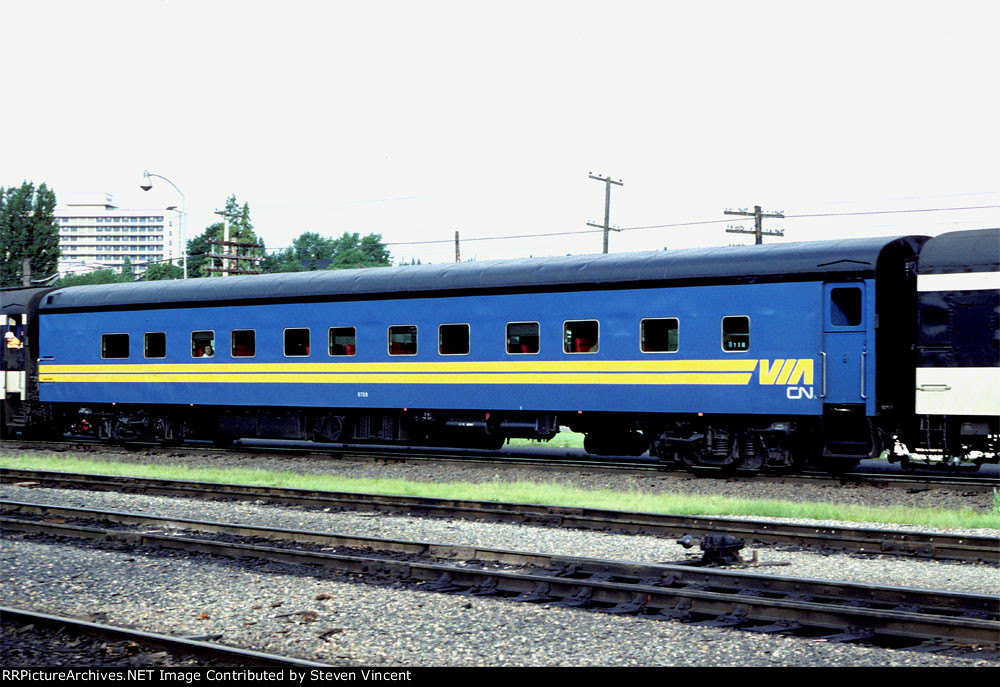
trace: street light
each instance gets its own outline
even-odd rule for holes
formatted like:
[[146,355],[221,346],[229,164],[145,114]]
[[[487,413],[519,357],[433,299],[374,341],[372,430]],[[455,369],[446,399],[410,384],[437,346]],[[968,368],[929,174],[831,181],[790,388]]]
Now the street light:
[[167,178],[160,175],[151,173],[147,169],[143,174],[143,179],[140,184],[140,188],[145,191],[151,190],[153,186],[152,177],[156,177],[162,179],[171,185],[180,195],[182,199],[181,224],[181,244],[183,263],[183,279],[187,279],[187,257],[186,234],[186,221],[187,217],[186,208],[186,199],[184,195],[176,185]]

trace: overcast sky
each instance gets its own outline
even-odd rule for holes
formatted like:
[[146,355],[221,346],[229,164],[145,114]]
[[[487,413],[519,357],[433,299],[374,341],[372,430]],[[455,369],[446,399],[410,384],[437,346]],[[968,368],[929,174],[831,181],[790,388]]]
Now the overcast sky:
[[[612,175],[611,224],[629,230],[611,235],[611,252],[750,242],[754,237],[725,233],[727,223],[752,228],[752,218],[725,217],[723,210],[753,207],[795,215],[994,206],[982,209],[765,220],[765,229],[785,229],[785,240],[924,233],[1000,225],[1000,43],[1000,4],[993,2],[676,2],[672,1],[396,2],[161,0],[63,2],[0,0],[0,136],[0,186],[47,182],[62,202],[79,192],[111,192],[120,208],[179,205],[178,193],[159,180],[148,194],[138,189],[143,169],[173,180],[187,198],[189,238],[204,230],[230,194],[249,204],[256,230],[269,248],[281,248],[305,230],[333,236],[345,231],[382,234],[396,260],[453,261],[455,230],[461,231],[463,260],[601,252],[601,234],[585,224],[603,222],[605,186],[587,175]],[[537,234],[558,236],[481,241],[471,239]],[[658,226],[711,221],[686,227]]]

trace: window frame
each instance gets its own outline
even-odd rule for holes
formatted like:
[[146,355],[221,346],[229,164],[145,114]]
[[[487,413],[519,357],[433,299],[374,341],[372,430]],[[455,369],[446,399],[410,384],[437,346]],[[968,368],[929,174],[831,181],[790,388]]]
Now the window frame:
[[[830,285],[827,291],[826,316],[827,320],[826,324],[828,328],[840,330],[851,329],[859,329],[864,327],[865,315],[865,291],[861,284],[837,284]],[[834,296],[839,292],[847,292],[852,291],[857,293],[857,303],[850,303],[852,311],[845,310],[843,301]],[[846,322],[836,322],[835,319],[839,316],[845,317]],[[851,321],[850,315],[856,316],[857,321]],[[856,310],[852,309],[856,306]]]
[[[744,314],[732,315],[722,316],[720,320],[720,347],[723,352],[728,353],[745,353],[751,350],[751,319],[749,315]],[[725,328],[725,320],[734,318],[744,318],[746,321],[746,327],[747,347],[744,349],[726,349],[725,344],[726,331]]]
[[[233,358],[256,358],[256,329],[238,329],[236,330],[231,330],[230,335],[231,342],[230,345],[230,356]],[[249,332],[253,334],[253,353],[250,355],[238,355],[235,350],[235,340],[234,338],[237,333],[243,333],[245,332]]]
[[[328,328],[328,342],[327,351],[329,357],[353,357],[357,355],[357,328],[354,326],[332,326]],[[354,346],[354,352],[350,353],[333,353],[332,349],[334,344],[333,341],[333,334],[334,330],[345,330],[348,329],[352,330],[354,334],[354,344],[350,344]]]
[[[590,319],[584,319],[564,320],[562,328],[562,338],[563,354],[570,355],[596,354],[600,352],[600,321],[594,317]],[[595,342],[596,350],[580,351],[576,351],[566,350],[567,346],[567,341],[566,337],[567,331],[567,325],[570,323],[583,323],[585,322],[594,322],[597,326],[597,337]]]
[[[131,351],[130,350],[130,335],[126,332],[107,332],[101,334],[101,360],[124,360],[129,359]],[[123,356],[118,355],[112,356],[106,355],[108,337],[125,337],[125,355]]]
[[[311,331],[310,327],[288,327],[283,328],[282,347],[283,357],[290,358],[306,358],[311,357]],[[288,354],[288,333],[292,331],[303,331],[307,331],[306,350],[305,354]]]
[[[639,342],[639,349],[642,354],[647,354],[677,353],[680,349],[680,336],[679,317],[648,317],[640,319]],[[672,350],[668,349],[664,350],[645,350],[643,347],[644,323],[648,321],[668,321],[673,320],[676,324],[676,348]]]
[[[438,355],[443,356],[466,356],[471,354],[471,325],[468,323],[457,322],[455,323],[440,323],[438,326]],[[441,337],[441,331],[443,327],[465,327],[466,335],[465,344],[466,342],[466,351],[463,353],[446,353],[442,352],[441,347],[442,342]]]
[[195,343],[195,334],[211,334],[211,342],[217,342],[217,338],[215,334],[215,330],[191,330],[191,334],[190,338],[191,344],[190,354],[192,359],[213,358],[216,356],[216,346],[212,343],[208,343],[212,346],[213,352],[211,356],[195,356],[195,352],[196,348]]
[[[164,359],[167,357],[166,352],[166,332],[144,332],[143,342],[144,344],[143,349],[144,359]],[[149,346],[149,337],[152,335],[159,335],[163,337],[163,356],[152,356],[148,354]]]
[[[407,356],[416,356],[419,350],[418,341],[418,333],[419,329],[416,324],[401,324],[397,325],[389,325],[387,328],[387,354],[392,357]],[[394,328],[413,328],[413,352],[401,353],[392,353],[392,337]]]
[[[539,355],[541,348],[541,330],[539,321],[526,321],[520,320],[518,321],[510,321],[506,322],[504,330],[504,349],[507,355]],[[509,329],[511,325],[535,325],[537,344],[535,351],[510,351],[510,336]]]

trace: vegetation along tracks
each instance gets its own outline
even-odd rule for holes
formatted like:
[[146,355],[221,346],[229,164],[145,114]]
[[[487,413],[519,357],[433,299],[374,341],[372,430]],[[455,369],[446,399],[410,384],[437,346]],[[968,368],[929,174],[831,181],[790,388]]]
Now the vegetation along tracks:
[[316,491],[286,488],[222,484],[160,479],[95,475],[1,468],[0,481],[41,486],[140,492],[145,494],[271,502],[332,510],[353,510],[525,523],[572,528],[669,537],[702,537],[709,534],[725,534],[751,543],[791,545],[816,549],[890,555],[906,555],[945,560],[1000,563],[1000,536],[962,535],[868,528],[859,528],[700,516],[687,516],[515,503],[343,492]]
[[1000,629],[1000,603],[995,596],[766,575],[751,572],[665,564],[647,564],[447,544],[438,544],[252,526],[4,501],[2,522],[4,533],[22,532],[121,543],[131,546],[198,552],[243,559],[260,559],[304,566],[303,571],[325,569],[361,579],[414,585],[418,589],[560,605],[770,633],[776,632],[822,638],[828,641],[860,641],[893,648],[973,646],[996,653]]
[[834,474],[822,472],[808,472],[791,474],[699,468],[693,473],[686,468],[671,467],[655,461],[638,459],[618,460],[599,459],[580,455],[558,455],[511,451],[497,452],[471,449],[443,454],[440,449],[404,447],[309,447],[288,443],[259,445],[246,444],[224,447],[192,444],[164,447],[157,444],[115,445],[88,439],[60,441],[6,441],[10,449],[57,452],[95,450],[105,454],[118,452],[128,454],[137,451],[175,455],[179,452],[202,453],[258,454],[297,457],[322,456],[330,459],[381,463],[420,464],[448,462],[465,465],[486,465],[500,467],[529,467],[535,470],[582,470],[614,473],[667,474],[694,479],[722,479],[754,482],[803,483],[838,483],[848,485],[867,485],[909,490],[950,489],[973,493],[990,492],[998,487],[996,478],[945,473],[927,474],[876,472],[850,472]]

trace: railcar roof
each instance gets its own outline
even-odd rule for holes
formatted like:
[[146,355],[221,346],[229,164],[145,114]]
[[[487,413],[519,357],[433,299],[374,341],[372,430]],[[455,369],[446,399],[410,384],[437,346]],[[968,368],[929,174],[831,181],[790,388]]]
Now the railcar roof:
[[919,257],[918,274],[939,274],[973,272],[987,272],[1000,271],[1000,228],[949,232],[938,236],[929,240],[922,249]]
[[42,301],[41,310],[122,308],[176,304],[209,304],[356,297],[381,297],[390,293],[402,297],[423,293],[590,288],[606,286],[652,284],[670,282],[735,283],[782,279],[822,278],[826,275],[863,276],[873,274],[880,255],[887,247],[898,244],[907,255],[913,255],[924,237],[894,237],[753,246],[718,247],[667,251],[408,266],[160,281],[69,287],[52,292]]
[[35,297],[47,291],[51,291],[51,287],[16,287],[14,288],[7,288],[0,290],[0,312],[11,315],[28,312],[30,300]]

